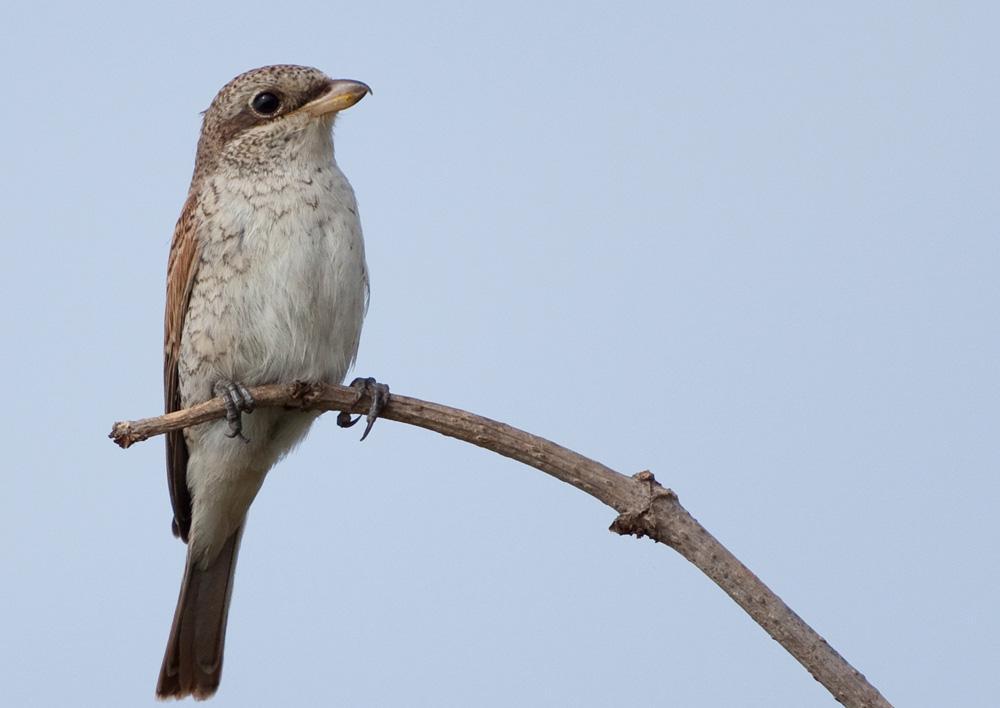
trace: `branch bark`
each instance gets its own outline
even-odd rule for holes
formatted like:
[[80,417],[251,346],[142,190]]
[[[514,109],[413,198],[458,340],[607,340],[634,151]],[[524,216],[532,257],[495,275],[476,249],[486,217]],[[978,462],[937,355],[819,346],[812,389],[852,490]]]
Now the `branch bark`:
[[[609,530],[622,535],[645,536],[673,548],[717,584],[821,683],[837,701],[848,707],[889,707],[889,703],[867,680],[686,511],[672,490],[662,487],[648,470],[629,477],[550,441],[502,423],[458,409],[394,394],[379,417],[422,427],[493,451],[542,471],[593,496],[619,513]],[[370,401],[354,389],[342,386],[297,382],[256,387],[250,390],[260,408],[270,406],[312,410],[366,412]],[[191,408],[152,418],[115,423],[109,436],[124,449],[150,437],[224,417],[223,401],[217,398]]]

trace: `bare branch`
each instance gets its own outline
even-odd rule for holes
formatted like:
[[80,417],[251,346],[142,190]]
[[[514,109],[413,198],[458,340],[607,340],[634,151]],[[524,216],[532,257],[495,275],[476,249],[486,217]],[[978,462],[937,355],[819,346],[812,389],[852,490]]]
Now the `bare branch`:
[[[660,485],[648,470],[628,477],[566,448],[502,423],[455,408],[393,394],[380,417],[420,427],[479,446],[534,467],[591,495],[620,513],[611,526],[611,531],[625,535],[645,536],[671,547],[704,572],[813,675],[843,705],[853,707],[891,706],[869,682],[704,528],[682,507],[675,492]],[[266,385],[250,389],[259,407],[275,406],[300,409],[366,412],[370,402],[353,388],[334,385],[295,384]],[[197,406],[158,417],[114,424],[110,437],[123,448],[156,435],[224,417],[223,401],[217,398]]]

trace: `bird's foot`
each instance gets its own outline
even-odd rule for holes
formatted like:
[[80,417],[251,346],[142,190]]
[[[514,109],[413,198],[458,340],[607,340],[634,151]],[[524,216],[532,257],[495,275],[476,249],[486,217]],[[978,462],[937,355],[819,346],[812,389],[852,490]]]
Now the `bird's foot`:
[[[372,401],[366,416],[367,424],[361,439],[365,440],[389,399],[390,391],[388,386],[378,382],[373,378],[358,377],[353,380],[349,386],[357,391],[355,402],[360,401],[366,393]],[[347,428],[356,424],[363,416],[352,419],[349,411],[343,411],[338,414],[337,423],[340,427]]]
[[213,386],[215,395],[222,398],[225,406],[226,416],[230,431],[226,435],[231,438],[238,437],[246,443],[250,440],[242,433],[242,413],[252,413],[256,404],[254,399],[247,388],[240,383],[227,380],[220,380]]

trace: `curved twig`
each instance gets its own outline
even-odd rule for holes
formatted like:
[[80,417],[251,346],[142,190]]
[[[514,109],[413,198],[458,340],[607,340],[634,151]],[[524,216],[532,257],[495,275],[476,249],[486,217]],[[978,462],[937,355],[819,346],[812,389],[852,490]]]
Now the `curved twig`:
[[[672,547],[714,581],[844,705],[854,707],[883,707],[891,705],[872,685],[685,510],[672,490],[662,487],[648,470],[629,477],[557,444],[508,425],[458,409],[394,394],[379,417],[414,425],[480,446],[539,469],[597,498],[619,513],[609,529],[616,533],[647,537]],[[368,411],[369,401],[355,390],[344,386],[299,383],[268,385],[250,389],[259,408],[268,406],[363,413]],[[154,418],[115,423],[110,437],[123,448],[163,433],[224,417],[223,401],[217,398],[190,408]]]

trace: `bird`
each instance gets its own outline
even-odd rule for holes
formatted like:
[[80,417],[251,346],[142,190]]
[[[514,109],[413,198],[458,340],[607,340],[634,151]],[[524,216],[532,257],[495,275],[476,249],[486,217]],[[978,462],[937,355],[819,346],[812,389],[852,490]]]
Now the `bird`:
[[[173,514],[172,532],[188,545],[183,578],[156,689],[157,698],[208,698],[217,691],[221,676],[227,619],[236,562],[249,508],[271,467],[302,439],[319,413],[313,411],[255,407],[252,386],[293,381],[340,383],[355,362],[370,292],[363,236],[354,191],[335,161],[332,128],[337,115],[372,92],[364,82],[331,78],[316,68],[288,64],[262,67],[238,75],[220,90],[204,113],[191,184],[172,238],[168,262],[164,335],[164,388],[167,413],[217,397],[224,399],[226,418],[169,433],[166,441],[168,485]],[[372,379],[356,379],[351,385],[372,395],[366,434],[388,396],[388,388]],[[348,418],[337,418],[345,428],[355,422]]]

